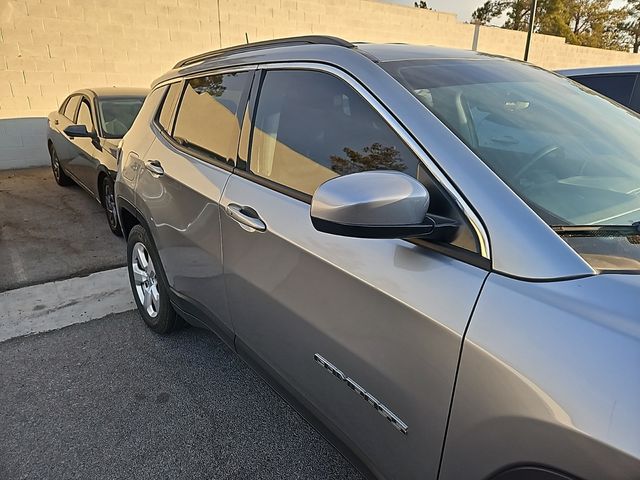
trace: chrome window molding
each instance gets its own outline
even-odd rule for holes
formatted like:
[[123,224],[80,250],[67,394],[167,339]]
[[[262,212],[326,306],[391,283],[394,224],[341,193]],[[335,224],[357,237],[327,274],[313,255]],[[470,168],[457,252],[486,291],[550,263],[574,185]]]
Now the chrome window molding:
[[433,176],[446,190],[466,217],[476,234],[480,248],[480,255],[487,260],[491,260],[489,236],[481,220],[454,186],[436,164],[429,155],[407,131],[404,127],[380,101],[356,79],[340,68],[322,63],[310,62],[280,62],[276,63],[260,64],[257,68],[261,70],[281,70],[286,69],[319,71],[333,75],[344,81],[363,97],[382,117],[396,134],[401,138],[410,149],[428,169]]

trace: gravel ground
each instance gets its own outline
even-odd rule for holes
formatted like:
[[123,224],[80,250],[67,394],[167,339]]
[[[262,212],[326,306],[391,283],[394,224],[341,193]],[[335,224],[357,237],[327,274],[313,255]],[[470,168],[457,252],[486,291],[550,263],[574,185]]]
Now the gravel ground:
[[159,336],[148,330],[136,312],[127,312],[48,333],[9,340],[0,344],[0,476],[4,480],[29,478],[40,479],[201,479],[334,479],[361,478],[357,471],[233,352],[211,333],[199,329],[188,328],[169,336]]

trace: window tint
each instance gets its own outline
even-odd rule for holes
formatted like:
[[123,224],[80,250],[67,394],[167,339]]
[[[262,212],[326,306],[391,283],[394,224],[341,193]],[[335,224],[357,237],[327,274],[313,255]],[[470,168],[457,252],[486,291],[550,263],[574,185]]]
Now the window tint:
[[319,72],[301,71],[268,71],[266,75],[260,93],[253,136],[250,163],[250,169],[253,173],[303,193],[312,194],[321,183],[335,176],[375,169],[398,170],[416,177],[419,161],[379,115],[360,95],[344,82],[331,75]]
[[576,81],[628,107],[636,78],[636,74],[617,74],[615,75],[607,75],[579,76],[572,78]]
[[76,110],[79,102],[81,98],[78,94],[74,96],[70,97],[66,105],[64,110],[64,114],[69,120],[73,121]]
[[248,85],[249,72],[218,75],[211,75],[189,80],[186,86],[177,115],[174,128],[173,137],[177,142],[200,153],[204,153],[225,162],[229,159],[235,160],[237,149],[237,143],[240,131],[238,116],[239,105]]
[[89,105],[87,101],[83,100],[80,106],[77,117],[76,124],[81,125],[86,125],[87,131],[91,132],[94,131],[93,122],[91,117],[91,113]]
[[126,97],[124,98],[111,98],[99,100],[98,105],[98,112],[103,132],[106,138],[122,138],[130,128],[138,113],[144,101],[144,98],[132,97]]
[[171,84],[167,92],[157,118],[158,124],[163,128],[166,133],[171,131],[170,125],[171,117],[179,96],[182,84],[181,82],[176,82],[178,83]]

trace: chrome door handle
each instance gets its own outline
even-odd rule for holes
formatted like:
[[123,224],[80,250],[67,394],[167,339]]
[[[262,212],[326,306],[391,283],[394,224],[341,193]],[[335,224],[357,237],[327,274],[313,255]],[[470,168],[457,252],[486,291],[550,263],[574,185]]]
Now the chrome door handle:
[[249,231],[257,231],[262,232],[266,230],[266,225],[259,217],[256,211],[250,207],[239,205],[232,203],[227,205],[225,209],[227,215],[237,222],[244,228]]
[[164,174],[164,170],[161,165],[159,161],[155,160],[150,160],[145,162],[145,168],[153,174],[159,176]]

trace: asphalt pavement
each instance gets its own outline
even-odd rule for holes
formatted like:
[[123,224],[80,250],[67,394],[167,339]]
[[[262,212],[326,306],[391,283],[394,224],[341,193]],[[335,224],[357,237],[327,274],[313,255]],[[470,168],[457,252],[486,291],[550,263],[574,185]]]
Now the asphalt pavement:
[[214,335],[201,329],[187,328],[168,336],[157,335],[146,328],[136,312],[126,312],[47,333],[11,339],[0,343],[0,478],[5,480],[29,478],[52,479],[360,479],[359,474],[340,454],[281,399],[260,377]]
[[61,187],[56,184],[49,166],[29,169],[0,171],[0,292],[7,290],[54,280],[86,275],[124,265],[126,261],[126,246],[122,239],[113,235],[109,229],[103,207],[78,186]]

